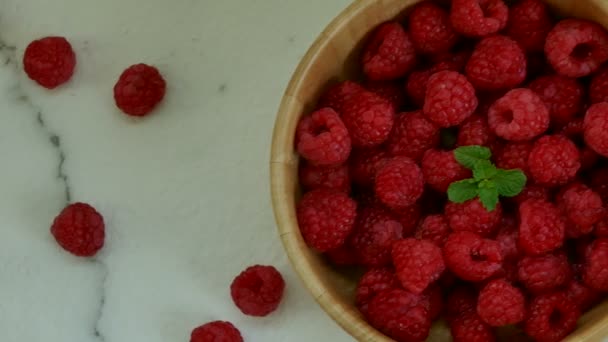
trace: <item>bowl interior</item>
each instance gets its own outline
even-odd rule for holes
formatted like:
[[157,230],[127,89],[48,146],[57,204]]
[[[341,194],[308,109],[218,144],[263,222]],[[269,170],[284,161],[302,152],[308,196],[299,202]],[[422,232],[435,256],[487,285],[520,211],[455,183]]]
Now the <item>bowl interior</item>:
[[[421,0],[359,0],[343,11],[321,34],[298,66],[285,93],[277,116],[272,144],[271,163],[271,186],[275,216],[283,244],[292,264],[315,299],[334,320],[359,341],[392,341],[366,323],[354,305],[354,291],[359,273],[353,270],[338,270],[329,266],[322,257],[309,249],[300,235],[295,212],[295,206],[299,197],[298,176],[298,157],[293,148],[293,140],[296,126],[300,116],[308,114],[314,107],[321,92],[333,81],[360,78],[359,62],[361,46],[367,36],[376,26],[384,21],[405,16],[410,7]],[[608,28],[608,1],[598,0],[545,0],[557,13],[596,21]],[[583,316],[576,331],[568,337],[567,341],[601,341],[608,333],[608,303],[605,302]],[[450,340],[448,328],[442,323],[437,323],[432,330],[429,341],[443,341]],[[520,341],[524,339],[515,329],[504,329],[499,332],[499,339]]]

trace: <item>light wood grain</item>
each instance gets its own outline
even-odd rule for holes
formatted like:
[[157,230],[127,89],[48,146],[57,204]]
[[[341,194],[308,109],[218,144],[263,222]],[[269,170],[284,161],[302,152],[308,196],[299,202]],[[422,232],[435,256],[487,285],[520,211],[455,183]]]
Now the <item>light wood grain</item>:
[[[298,66],[286,90],[276,119],[272,144],[270,169],[273,207],[280,236],[291,263],[314,298],[333,319],[357,340],[364,341],[386,342],[392,341],[367,324],[353,304],[353,292],[355,287],[356,275],[336,271],[327,265],[322,258],[307,247],[300,234],[295,213],[295,204],[299,197],[297,179],[298,159],[293,148],[295,128],[300,117],[310,112],[321,93],[331,81],[359,77],[358,63],[362,41],[378,24],[406,13],[408,8],[421,0],[358,0],[346,9],[322,32]],[[608,0],[545,0],[562,15],[579,17],[598,21],[608,27]],[[608,338],[608,303],[604,303],[582,317],[576,331],[568,337],[566,341],[577,342],[582,341],[593,342]],[[445,324],[435,324],[428,341],[450,341],[449,333]],[[518,341],[521,337],[513,336],[513,330],[500,331],[503,340]]]

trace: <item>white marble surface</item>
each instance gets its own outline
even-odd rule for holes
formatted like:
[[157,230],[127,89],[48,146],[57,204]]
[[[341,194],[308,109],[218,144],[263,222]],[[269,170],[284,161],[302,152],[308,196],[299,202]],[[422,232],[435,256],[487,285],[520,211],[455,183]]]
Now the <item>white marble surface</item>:
[[[0,339],[4,342],[116,342],[127,341],[166,342],[187,341],[191,328],[210,320],[220,319],[234,321],[248,341],[348,341],[352,340],[327,317],[309,296],[289,266],[277,236],[269,199],[268,161],[271,132],[280,97],[297,62],[318,33],[350,1],[346,0],[103,0],[0,0],[0,239]],[[67,201],[89,201],[105,215],[108,236],[104,250],[93,260],[77,259],[59,249],[49,233],[50,222]],[[251,263],[272,264],[283,272],[288,286],[286,296],[278,312],[264,319],[245,318],[231,302],[228,287],[234,276]],[[162,106],[151,116],[138,122],[124,117],[113,105],[111,89],[122,69],[139,61],[157,65],[168,81],[168,93]],[[45,91],[26,78],[19,63],[28,41],[47,35],[64,35],[72,42],[78,57],[77,73],[70,83],[55,91]]]

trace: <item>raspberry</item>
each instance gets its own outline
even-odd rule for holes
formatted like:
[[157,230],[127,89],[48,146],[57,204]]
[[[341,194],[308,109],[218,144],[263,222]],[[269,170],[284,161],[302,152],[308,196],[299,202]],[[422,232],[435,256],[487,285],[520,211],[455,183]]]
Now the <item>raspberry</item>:
[[322,188],[339,191],[346,193],[350,193],[350,185],[349,170],[348,166],[344,164],[336,167],[317,166],[307,163],[302,163],[299,169],[299,177],[300,185],[306,190],[312,190]]
[[375,80],[388,80],[400,78],[412,69],[416,63],[416,56],[413,44],[409,35],[398,22],[386,22],[377,28],[364,50],[363,57],[363,70],[368,79]]
[[505,36],[495,35],[481,40],[476,46],[465,68],[466,75],[475,88],[479,90],[497,90],[514,88],[525,80],[527,68],[526,57],[520,46],[513,40]]
[[502,0],[453,0],[450,16],[451,21],[453,26],[456,31],[464,35],[472,37],[483,37],[498,32],[506,26],[508,18],[508,9]]
[[571,278],[572,274],[568,260],[562,252],[557,254],[547,254],[539,256],[526,256],[519,260],[518,267],[518,279],[527,289],[533,293],[546,293],[567,283]]
[[585,312],[592,307],[602,299],[602,293],[598,291],[592,289],[584,285],[580,282],[576,280],[571,280],[569,284],[566,287],[565,292],[570,300],[577,304],[581,312]]
[[479,235],[466,231],[452,233],[444,246],[444,259],[448,268],[459,277],[468,281],[482,281],[490,277],[500,270],[502,261],[501,248],[499,243],[492,240],[484,239]]
[[475,199],[467,201],[463,203],[458,203],[450,202],[446,204],[445,210],[445,214],[452,230],[456,232],[461,231],[469,231],[485,237],[493,234],[502,217],[502,207],[499,202],[494,211],[489,211],[485,209],[479,199],[475,197]]
[[368,149],[364,149],[352,150],[350,161],[350,173],[353,183],[365,187],[372,186],[374,181],[375,175],[379,167],[388,158],[388,153],[382,149],[378,148],[370,148]]
[[453,71],[441,71],[431,76],[428,81],[423,110],[425,115],[433,122],[442,127],[448,127],[458,125],[471,116],[477,107],[478,103],[474,88],[464,75],[458,73]]
[[608,59],[608,34],[603,27],[598,24],[582,19],[565,19],[556,24],[547,36],[544,50],[547,59],[557,73],[570,77],[579,77],[586,76],[595,71]]
[[592,104],[603,102],[608,102],[608,67],[604,67],[597,72],[593,77],[589,86],[589,97]]
[[389,152],[395,156],[404,156],[419,161],[422,157],[425,151],[439,145],[440,139],[440,135],[439,128],[425,117],[420,110],[413,112],[398,114],[395,120],[394,129],[388,141],[387,147]]
[[365,90],[361,85],[355,82],[351,81],[345,81],[338,83],[334,84],[327,89],[321,96],[319,103],[319,109],[328,107],[334,109],[337,113],[342,113],[345,103],[349,101],[356,95],[360,92]]
[[488,282],[480,292],[477,304],[477,312],[480,318],[486,323],[492,326],[501,326],[518,323],[524,320],[526,313],[525,299],[521,290],[515,287],[503,279],[499,279]]
[[593,225],[602,219],[605,214],[601,197],[588,187],[580,183],[573,183],[565,188],[557,197],[557,204],[560,209],[567,220],[567,227],[566,232],[569,237],[577,238],[583,235],[590,233],[593,229]]
[[450,229],[447,221],[444,215],[429,215],[423,219],[422,223],[421,223],[416,231],[415,238],[427,240],[442,248],[450,234]]
[[393,262],[396,269],[397,276],[404,288],[414,293],[419,294],[423,292],[428,286],[438,280],[445,268],[441,249],[434,244],[428,241],[410,238],[399,241],[393,245],[392,254]]
[[528,158],[533,146],[532,142],[515,142],[513,143],[507,143],[501,147],[495,157],[496,161],[496,165],[500,168],[509,170],[512,169],[519,169],[529,176],[528,163]]
[[413,43],[417,51],[424,54],[436,54],[450,51],[458,40],[458,36],[452,27],[448,13],[440,7],[430,2],[423,2],[414,8],[409,17],[409,29]]
[[406,237],[413,235],[415,230],[418,225],[421,213],[421,206],[418,202],[416,204],[406,207],[393,210],[393,214],[397,220],[402,226],[403,230],[403,236]]
[[438,191],[442,192],[446,192],[451,183],[457,181],[471,177],[471,171],[465,168],[456,161],[453,151],[443,151],[431,149],[424,154],[421,165],[422,170],[426,183]]
[[608,203],[608,167],[601,167],[603,168],[598,168],[592,171],[590,177],[590,184],[592,189],[601,196],[604,203]]
[[552,251],[562,246],[565,235],[565,223],[558,209],[552,203],[537,199],[529,199],[521,204],[519,208],[520,219],[519,232],[519,247],[528,254],[533,255],[538,255]]
[[509,18],[506,30],[506,34],[515,40],[527,51],[542,52],[544,48],[546,38],[553,25],[549,12],[545,4],[540,0],[521,0],[511,7],[509,11]]
[[144,116],[148,114],[161,102],[164,97],[166,89],[166,83],[162,76],[156,68],[152,66],[140,63],[131,66],[123,71],[114,87],[114,97],[116,105],[126,114],[132,116]]
[[531,176],[538,184],[546,186],[556,186],[566,184],[574,178],[581,165],[580,162],[580,154],[574,143],[566,137],[559,135],[548,135],[542,137],[536,141],[528,159],[528,165]]
[[485,146],[493,144],[495,142],[496,138],[489,128],[486,117],[480,115],[474,114],[465,121],[462,124],[459,129],[457,139],[457,146],[461,146],[476,145]]
[[501,248],[501,254],[504,260],[515,260],[519,258],[519,254],[518,239],[519,239],[518,224],[517,220],[513,217],[509,216],[504,216],[501,223],[501,227],[496,237],[496,241],[500,244]]
[[244,342],[243,338],[239,330],[234,325],[229,322],[221,321],[213,321],[200,326],[193,330],[190,338],[190,342]]
[[461,285],[453,289],[447,296],[445,312],[447,322],[450,322],[464,314],[476,312],[477,294],[473,288],[465,285]]
[[354,146],[363,147],[371,147],[380,145],[388,138],[392,128],[395,114],[393,106],[387,101],[372,92],[366,91],[362,91],[348,101],[345,102],[343,106],[342,119],[349,133]]
[[337,248],[330,250],[325,253],[330,262],[337,266],[350,266],[357,265],[359,262],[357,254],[349,244],[344,244]]
[[307,192],[302,198],[297,207],[297,214],[300,230],[307,244],[318,251],[323,252],[337,248],[343,244],[353,228],[355,222],[356,212],[356,202],[343,193],[322,189]]
[[444,53],[440,53],[436,55],[430,56],[433,62],[436,63],[429,69],[433,72],[437,72],[447,70],[461,72],[463,71],[467,61],[470,57],[472,53],[472,45],[470,48],[465,46],[455,51]]
[[492,328],[492,327],[483,322],[476,312],[468,312],[456,318],[449,324],[453,342],[493,342],[496,340],[495,333]]
[[283,296],[285,285],[283,278],[279,272],[272,266],[266,266],[256,265],[247,268],[234,279],[230,287],[231,296],[235,304],[244,314],[252,316],[266,316],[276,310]]
[[539,295],[532,300],[529,309],[529,313],[524,325],[524,331],[536,341],[551,342],[555,342],[560,341],[576,328],[577,321],[580,316],[580,312],[575,304],[562,292]]
[[424,182],[422,173],[419,167],[410,159],[406,157],[396,157],[389,160],[382,165],[377,172],[375,182],[375,191],[378,198],[386,205],[395,210],[413,205],[422,195],[424,188]]
[[396,276],[393,270],[386,268],[372,268],[365,273],[361,278],[358,283],[356,291],[356,297],[355,302],[360,311],[365,315],[367,315],[368,304],[377,294],[386,290],[399,289],[400,287],[399,281]]
[[309,116],[302,117],[296,129],[296,144],[298,152],[306,159],[314,165],[334,166],[339,165],[345,162],[349,156],[351,149],[351,141],[349,133],[344,124],[336,112],[328,107],[314,112]]
[[551,197],[551,192],[550,194],[549,189],[535,184],[528,184],[522,191],[519,195],[512,198],[518,205],[524,202],[529,199],[537,199],[547,201],[549,201]]
[[376,206],[372,207],[363,208],[358,215],[354,230],[351,237],[351,243],[358,256],[359,261],[363,264],[369,266],[381,266],[390,264],[391,260],[391,249],[394,243],[403,237],[403,229],[400,223],[395,220],[388,211],[381,207]]
[[584,147],[580,149],[581,169],[581,171],[586,171],[592,169],[599,160],[600,156],[594,150],[587,146],[584,146]]
[[440,286],[435,285],[428,288],[422,295],[423,301],[428,304],[427,310],[431,321],[438,319],[441,314],[443,307],[443,294]]
[[406,85],[405,89],[408,96],[411,101],[418,106],[422,107],[424,103],[427,86],[429,78],[435,73],[429,69],[430,70],[423,70],[413,71],[407,78]]
[[608,131],[605,130],[608,129],[608,102],[602,102],[593,105],[588,109],[584,119],[584,137],[586,144],[596,152],[604,157],[608,157]]
[[405,95],[400,84],[396,82],[386,81],[373,81],[365,84],[365,88],[373,93],[374,93],[389,102],[393,105],[395,111],[399,110],[403,106],[405,102]]
[[529,89],[519,88],[508,92],[491,106],[488,113],[488,122],[489,126],[496,135],[507,140],[514,141],[523,141],[530,140],[543,133],[548,129],[550,120],[549,112],[543,100],[535,93]]
[[584,96],[584,87],[575,79],[570,78],[558,75],[548,75],[537,78],[529,84],[529,88],[537,94],[544,102],[549,112],[552,123],[562,126],[569,123],[578,113],[582,111]]
[[424,303],[420,303],[419,297],[405,290],[394,289],[381,292],[372,299],[369,305],[368,316],[370,323],[379,330],[388,336],[398,341],[408,342],[421,341],[425,340],[429,334],[431,322]]
[[76,57],[71,45],[64,37],[46,37],[41,39],[32,41],[27,47],[24,53],[23,60],[24,70],[28,77],[47,89],[53,89],[70,80],[74,72],[76,64]]
[[105,238],[105,226],[103,217],[91,206],[85,203],[73,203],[64,208],[54,220],[50,229],[52,234],[59,245],[65,250],[76,256],[85,257],[89,257],[93,256],[103,247]]
[[583,280],[586,285],[593,289],[600,291],[608,291],[608,238],[599,238],[591,244],[590,248],[586,254],[584,270],[583,271]]

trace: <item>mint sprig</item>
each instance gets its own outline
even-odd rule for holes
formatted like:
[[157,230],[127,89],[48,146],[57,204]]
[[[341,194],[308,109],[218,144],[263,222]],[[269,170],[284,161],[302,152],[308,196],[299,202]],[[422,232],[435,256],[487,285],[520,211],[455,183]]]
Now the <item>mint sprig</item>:
[[458,163],[472,171],[473,178],[463,180],[451,183],[448,189],[448,197],[450,201],[457,203],[462,203],[478,197],[483,206],[489,211],[493,211],[496,207],[499,201],[499,197],[512,197],[518,195],[523,189],[526,183],[527,179],[524,173],[520,169],[507,170],[498,168],[492,163],[490,159],[492,155],[490,149],[486,147],[474,145],[461,147],[454,150],[454,155]]

